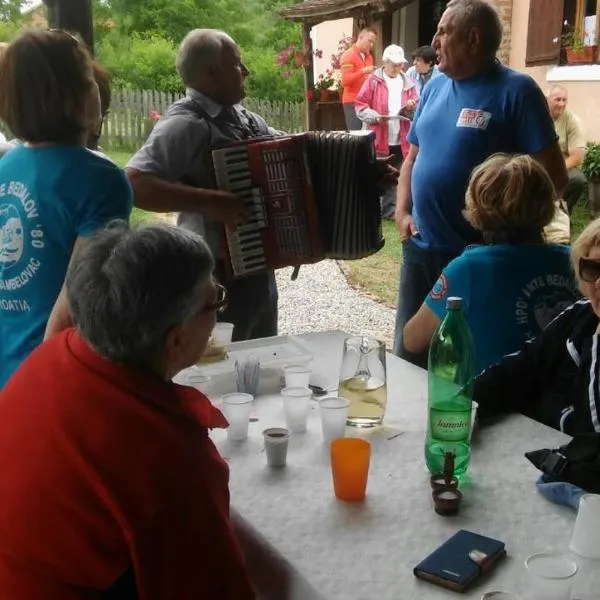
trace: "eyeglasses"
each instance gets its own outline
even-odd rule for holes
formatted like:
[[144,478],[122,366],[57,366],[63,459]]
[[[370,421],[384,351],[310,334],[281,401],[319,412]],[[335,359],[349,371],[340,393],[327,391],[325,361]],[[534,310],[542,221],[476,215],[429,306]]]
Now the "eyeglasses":
[[580,258],[579,263],[579,276],[581,280],[590,283],[596,283],[600,277],[600,260],[593,259],[587,258]]
[[217,283],[215,283],[216,292],[217,298],[215,302],[203,307],[197,314],[207,313],[212,311],[216,311],[218,313],[223,313],[227,307],[228,301],[228,296],[227,291],[225,287]]

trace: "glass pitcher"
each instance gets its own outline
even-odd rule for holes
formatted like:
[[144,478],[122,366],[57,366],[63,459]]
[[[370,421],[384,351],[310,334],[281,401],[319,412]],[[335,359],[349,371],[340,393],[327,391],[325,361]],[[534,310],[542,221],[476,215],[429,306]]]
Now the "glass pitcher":
[[385,345],[376,339],[364,336],[348,337],[344,343],[344,347],[338,395],[350,400],[350,404],[347,425],[359,427],[375,427],[382,424],[387,402],[386,367],[386,354]]

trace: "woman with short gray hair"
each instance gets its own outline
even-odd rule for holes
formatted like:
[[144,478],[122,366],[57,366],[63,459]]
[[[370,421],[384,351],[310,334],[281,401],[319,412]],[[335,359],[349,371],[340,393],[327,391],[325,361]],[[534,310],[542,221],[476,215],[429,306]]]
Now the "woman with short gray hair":
[[[3,492],[0,496],[0,537],[12,568],[0,568],[0,588],[7,597],[52,600],[96,597],[147,600],[215,598],[222,600],[249,600],[255,597],[229,514],[228,468],[208,436],[208,428],[228,426],[224,417],[199,391],[171,383],[173,375],[197,361],[205,349],[218,312],[226,306],[226,292],[212,280],[213,256],[201,236],[169,225],[153,225],[131,232],[123,222],[96,234],[75,257],[68,273],[66,287],[75,326],[50,338],[30,355],[5,386],[0,405],[0,452],[11,457],[3,471]],[[27,452],[22,452],[22,440],[27,439]],[[30,500],[43,497],[43,505]]]

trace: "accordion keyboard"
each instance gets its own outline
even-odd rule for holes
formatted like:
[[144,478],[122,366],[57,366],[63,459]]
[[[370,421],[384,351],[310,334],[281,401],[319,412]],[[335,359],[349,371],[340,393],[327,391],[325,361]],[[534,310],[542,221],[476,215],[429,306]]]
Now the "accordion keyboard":
[[226,233],[233,271],[236,276],[249,274],[267,269],[267,261],[263,241],[262,232],[267,226],[267,218],[264,197],[260,187],[253,185],[250,170],[247,147],[241,146],[233,148],[212,151],[216,182],[218,189],[230,191],[244,200],[249,217],[248,221],[234,229],[226,229]]

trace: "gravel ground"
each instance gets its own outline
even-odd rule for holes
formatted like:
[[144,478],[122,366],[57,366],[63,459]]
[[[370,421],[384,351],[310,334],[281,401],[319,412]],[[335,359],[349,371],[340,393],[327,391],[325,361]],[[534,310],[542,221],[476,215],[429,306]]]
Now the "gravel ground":
[[296,281],[291,281],[292,267],[277,271],[277,279],[279,294],[279,334],[297,334],[309,332],[338,329],[351,334],[361,334],[370,335],[382,340],[390,347],[392,342],[395,316],[396,311],[361,294],[348,284],[338,264],[330,259],[313,265],[302,265]]

